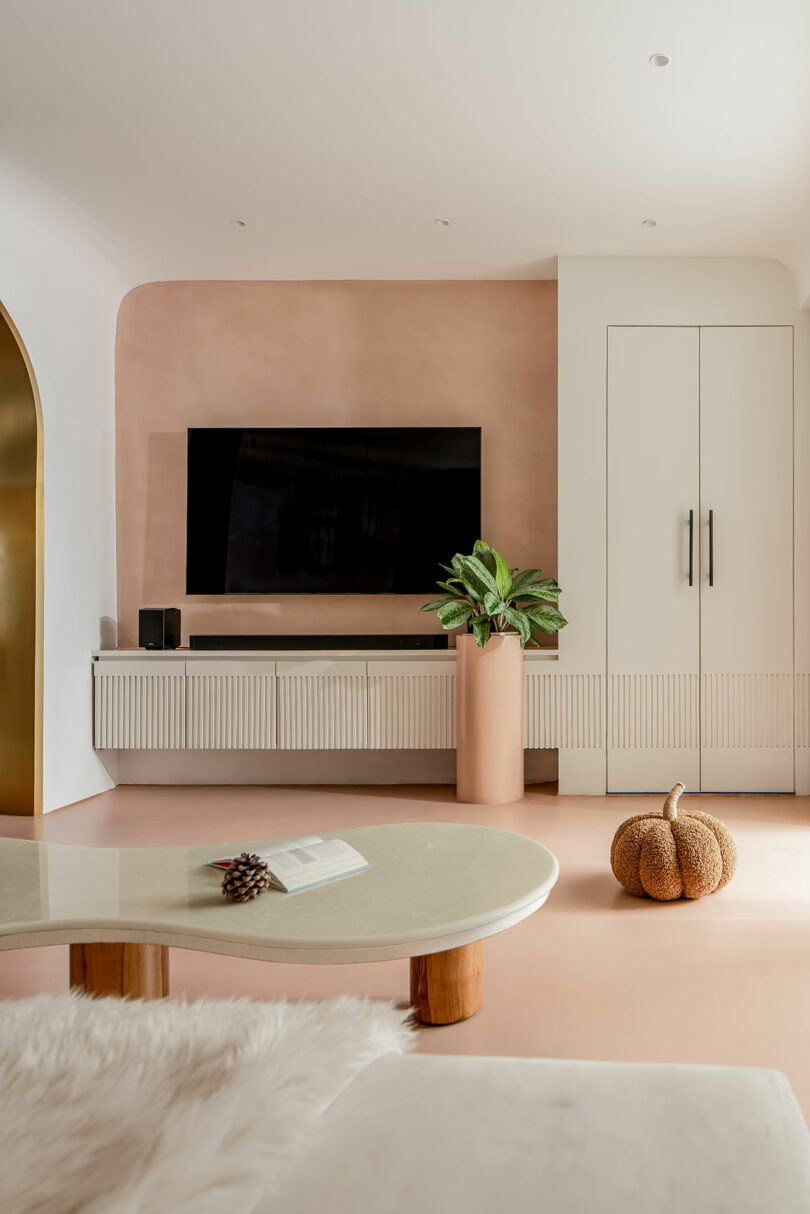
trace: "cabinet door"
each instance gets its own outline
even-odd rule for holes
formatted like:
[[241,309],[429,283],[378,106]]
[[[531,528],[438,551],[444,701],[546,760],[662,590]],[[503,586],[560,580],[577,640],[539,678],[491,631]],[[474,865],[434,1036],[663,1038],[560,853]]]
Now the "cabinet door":
[[[699,329],[690,327],[610,327],[608,333],[607,466],[607,785],[609,791],[664,791],[679,779],[692,788],[700,787],[699,725],[700,597],[699,584]],[[690,510],[692,514],[692,576],[690,585]]]
[[455,659],[442,660],[397,660],[371,659],[368,663],[369,747],[373,749],[452,749],[455,745]]
[[[791,327],[701,328],[700,341],[701,391],[701,528],[703,536],[701,607],[702,676],[701,680],[702,788],[708,791],[791,791],[793,787],[793,457],[792,453],[793,361]],[[713,545],[708,545],[711,516]]]
[[185,664],[182,660],[150,658],[146,659],[118,659],[99,661],[93,663],[94,701],[94,744],[97,749],[182,749],[185,745]]
[[367,747],[368,724],[368,703],[366,661],[313,658],[309,659],[277,661],[278,749],[302,750],[363,749]]
[[273,660],[230,660],[206,659],[186,661],[186,746],[190,749],[274,749],[276,745],[276,707],[275,664]]

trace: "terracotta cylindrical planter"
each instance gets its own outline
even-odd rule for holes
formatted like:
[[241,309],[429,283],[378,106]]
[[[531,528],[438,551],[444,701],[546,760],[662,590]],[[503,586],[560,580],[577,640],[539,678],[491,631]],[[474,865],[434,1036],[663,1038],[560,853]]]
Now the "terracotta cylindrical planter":
[[456,679],[457,727],[457,799],[462,802],[477,804],[498,804],[519,800],[524,792],[523,711],[523,655],[518,634],[495,634],[483,649],[478,647],[472,635],[463,635],[457,638]]

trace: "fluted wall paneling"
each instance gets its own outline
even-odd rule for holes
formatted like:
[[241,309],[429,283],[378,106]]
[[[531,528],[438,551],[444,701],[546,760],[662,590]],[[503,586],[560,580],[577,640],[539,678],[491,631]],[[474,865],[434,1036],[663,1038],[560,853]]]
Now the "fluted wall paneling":
[[524,747],[531,749],[589,749],[604,747],[603,702],[603,677],[596,674],[567,674],[546,671],[524,675]]
[[702,745],[706,748],[788,748],[794,746],[793,703],[793,676],[789,674],[703,674],[702,679]]
[[608,676],[608,748],[613,749],[670,749],[698,747],[700,729],[699,676],[695,674],[624,674]]
[[795,700],[795,732],[796,746],[803,749],[810,748],[810,673],[798,673],[796,677]]

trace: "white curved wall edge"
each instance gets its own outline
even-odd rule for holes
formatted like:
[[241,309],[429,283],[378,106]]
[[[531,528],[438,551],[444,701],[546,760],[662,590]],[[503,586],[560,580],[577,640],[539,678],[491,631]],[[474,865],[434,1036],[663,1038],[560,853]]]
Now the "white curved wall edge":
[[8,165],[0,165],[0,296],[25,345],[38,383],[44,422],[44,496],[43,809],[51,810],[108,789],[114,782],[94,753],[87,723],[87,652],[100,644],[103,622],[116,617],[114,491],[114,336],[118,304],[129,283],[118,251],[105,244],[103,234],[61,199],[47,194]]

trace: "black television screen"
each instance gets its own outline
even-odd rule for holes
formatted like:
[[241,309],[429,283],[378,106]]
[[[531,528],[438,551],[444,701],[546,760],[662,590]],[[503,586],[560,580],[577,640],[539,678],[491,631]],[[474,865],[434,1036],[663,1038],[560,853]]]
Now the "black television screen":
[[192,594],[366,593],[431,593],[442,572],[438,565],[457,551],[470,552],[480,532],[481,430],[473,427],[366,428],[193,428],[188,431],[187,550],[186,592]]

